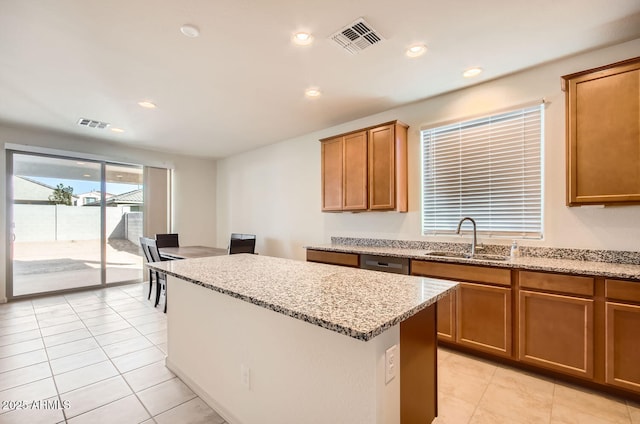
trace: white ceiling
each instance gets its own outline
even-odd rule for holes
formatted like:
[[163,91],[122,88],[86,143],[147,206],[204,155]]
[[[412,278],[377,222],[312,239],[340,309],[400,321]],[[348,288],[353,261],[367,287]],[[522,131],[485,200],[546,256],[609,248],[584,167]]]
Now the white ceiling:
[[[223,157],[332,126],[511,73],[571,54],[640,37],[640,0],[332,0],[314,1],[288,0],[0,0],[0,122],[31,126],[164,151],[215,157]],[[386,39],[354,56],[344,51],[327,37],[362,16]],[[126,131],[122,134],[77,126],[79,117],[105,121]],[[312,46],[298,47],[289,42],[293,31],[310,30],[316,38]],[[406,48],[417,41],[428,45],[428,53],[412,60],[403,55]],[[178,28],[187,22],[200,28],[200,38],[186,38]],[[486,72],[472,80],[461,77],[462,70],[479,65]],[[324,95],[312,101],[302,94],[309,86],[319,86]],[[136,103],[147,99],[159,105],[155,110],[143,109]]]

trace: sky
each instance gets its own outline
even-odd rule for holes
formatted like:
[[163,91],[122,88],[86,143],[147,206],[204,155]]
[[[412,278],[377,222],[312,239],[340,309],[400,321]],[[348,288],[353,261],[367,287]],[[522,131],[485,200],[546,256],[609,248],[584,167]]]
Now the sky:
[[[30,177],[30,178],[55,188],[58,185],[62,183],[65,187],[70,186],[73,188],[73,194],[75,195],[89,192],[93,190],[100,191],[100,181],[90,181],[68,180],[56,178]],[[110,194],[120,194],[142,188],[142,185],[125,184],[117,183],[106,183],[106,192]]]

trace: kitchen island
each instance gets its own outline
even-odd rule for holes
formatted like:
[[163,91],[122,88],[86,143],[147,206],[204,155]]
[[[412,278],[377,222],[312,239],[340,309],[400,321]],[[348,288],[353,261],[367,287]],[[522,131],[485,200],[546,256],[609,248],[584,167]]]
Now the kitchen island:
[[167,366],[230,423],[303,423],[388,424],[430,422],[436,414],[436,302],[456,287],[456,283],[442,280],[398,275],[262,256],[244,254],[158,263],[148,266],[168,274],[168,347]]

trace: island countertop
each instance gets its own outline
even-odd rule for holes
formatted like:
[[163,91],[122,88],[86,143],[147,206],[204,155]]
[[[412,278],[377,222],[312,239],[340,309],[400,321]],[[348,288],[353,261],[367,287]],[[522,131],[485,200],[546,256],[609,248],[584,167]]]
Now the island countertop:
[[[260,255],[240,254],[233,255],[150,263],[148,267],[192,283],[330,330],[364,341],[369,340],[431,305],[454,289],[457,283],[439,279],[401,275],[279,258]],[[169,284],[168,293],[172,290]]]

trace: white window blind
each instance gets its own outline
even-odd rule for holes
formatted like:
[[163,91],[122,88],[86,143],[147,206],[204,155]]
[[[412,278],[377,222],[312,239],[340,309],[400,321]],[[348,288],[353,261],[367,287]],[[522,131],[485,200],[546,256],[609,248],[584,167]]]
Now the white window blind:
[[479,233],[497,235],[540,238],[542,234],[542,175],[541,156],[543,136],[543,104],[491,116],[429,129],[421,131],[423,155],[423,235],[446,234],[455,233],[458,221],[467,215],[475,219]]

